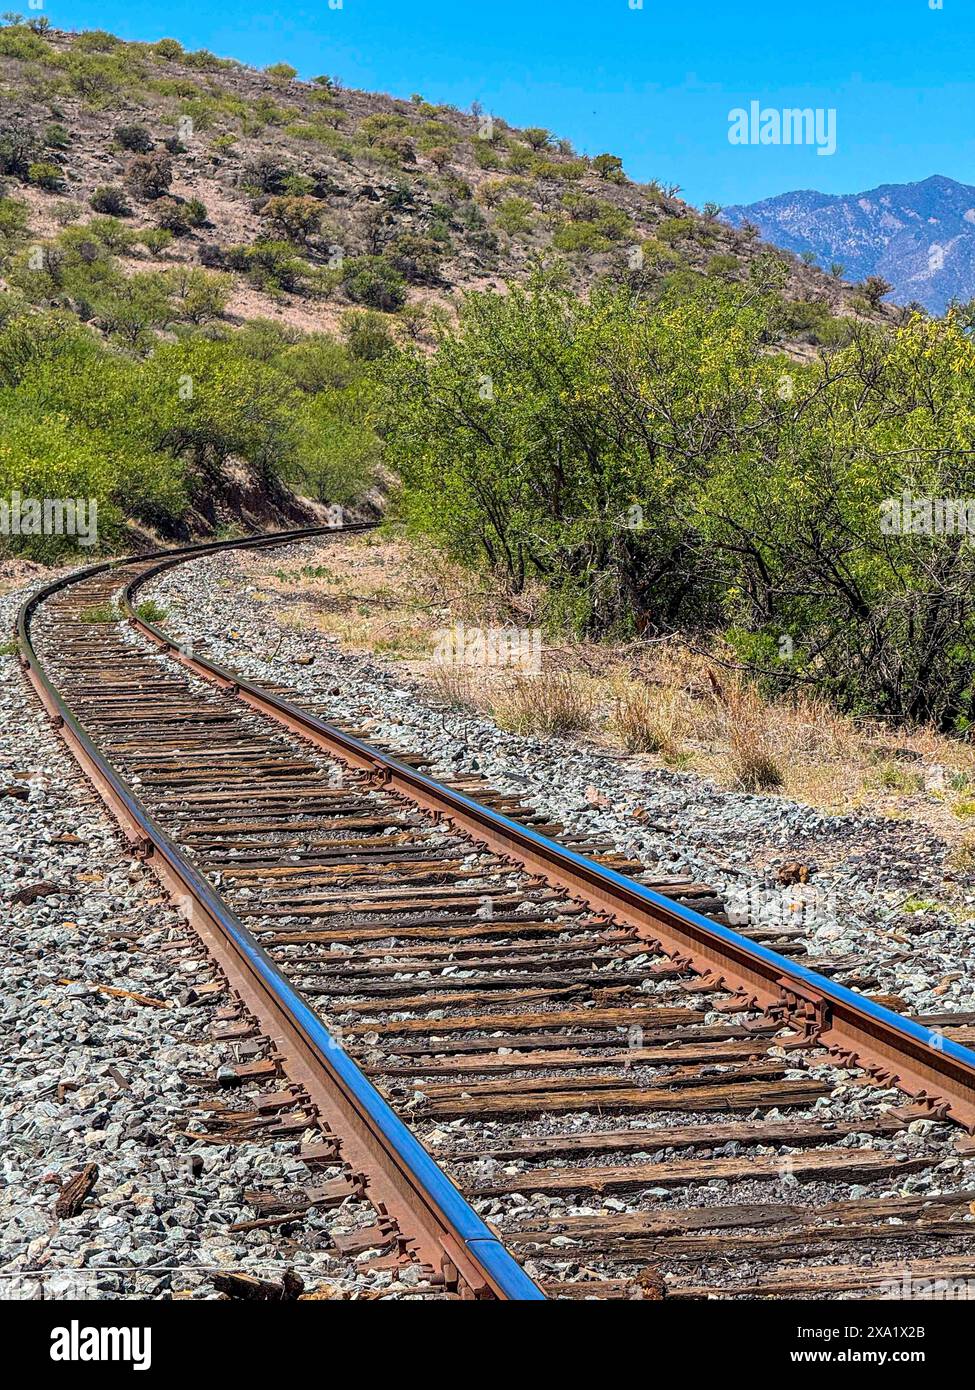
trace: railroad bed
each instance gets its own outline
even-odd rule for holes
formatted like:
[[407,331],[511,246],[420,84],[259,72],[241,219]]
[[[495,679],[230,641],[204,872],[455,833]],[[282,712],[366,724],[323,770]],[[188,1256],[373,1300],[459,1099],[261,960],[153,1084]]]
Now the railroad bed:
[[[695,927],[701,948],[674,949],[676,926],[661,909],[659,936],[639,912],[550,871],[540,852],[511,851],[502,826],[480,833],[471,814],[441,807],[428,786],[414,796],[390,773],[384,750],[370,751],[346,729],[350,756],[336,756],[280,710],[278,719],[246,702],[244,682],[201,680],[189,652],[163,651],[124,621],[89,621],[155,562],[94,573],[48,596],[32,616],[31,637],[41,665],[75,717],[167,838],[177,846],[504,1245],[497,1249],[472,1227],[444,1240],[413,1192],[360,1135],[350,1106],[330,1110],[329,1078],[310,1078],[309,1059],[289,1045],[261,1060],[272,1089],[283,1073],[301,1086],[333,1132],[301,1156],[335,1190],[352,1178],[389,1212],[402,1256],[411,1251],[443,1277],[446,1289],[486,1296],[532,1297],[532,1286],[510,1281],[510,1255],[545,1294],[556,1297],[872,1297],[921,1279],[975,1279],[975,1146],[949,1111],[971,1126],[975,1074],[961,1047],[974,1036],[970,1017],[928,1019],[901,1041],[878,1010],[872,1026],[879,1041],[858,1053],[843,1039],[858,1036],[840,996],[824,1005],[806,972],[780,959],[777,1002],[751,986],[747,953],[724,931],[721,905],[706,886],[678,882],[649,884],[660,898],[705,911],[716,925]],[[323,1198],[321,1177],[294,1192],[292,1208],[263,1212],[254,1193],[256,1217],[299,1222]],[[534,817],[470,778],[447,789],[458,799],[474,798],[503,817]],[[240,1017],[227,1017],[223,1036],[246,1038],[254,1029],[255,997],[242,987]],[[602,846],[574,842],[568,846],[618,874],[641,874]],[[534,833],[559,836],[535,817]],[[495,1257],[501,1274],[477,1273]]]

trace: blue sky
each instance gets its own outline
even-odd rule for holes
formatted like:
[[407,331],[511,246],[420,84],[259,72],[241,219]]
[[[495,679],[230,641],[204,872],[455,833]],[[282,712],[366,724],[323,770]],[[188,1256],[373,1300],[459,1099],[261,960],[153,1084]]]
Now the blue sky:
[[[901,0],[824,0],[803,4],[772,0],[698,0],[533,0],[340,0],[272,5],[256,0],[203,4],[198,0],[170,0],[164,7],[145,0],[44,0],[44,12],[58,28],[105,28],[126,38],[149,40],[165,36],[258,66],[288,60],[306,77],[326,72],[353,86],[469,107],[474,100],[517,125],[542,124],[590,155],[607,150],[621,155],[630,177],[680,184],[688,201],[747,202],[796,188],[849,192],[940,173],[975,184],[975,1]],[[727,139],[729,111],[755,100],[768,107],[836,108],[837,152],[824,158],[809,146],[732,146]]]

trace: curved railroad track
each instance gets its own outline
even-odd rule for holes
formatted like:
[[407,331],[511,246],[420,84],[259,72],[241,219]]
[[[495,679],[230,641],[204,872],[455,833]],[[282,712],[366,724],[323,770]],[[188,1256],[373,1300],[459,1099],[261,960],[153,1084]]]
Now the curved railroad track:
[[310,1177],[288,1220],[352,1185],[369,1191],[402,1260],[417,1260],[446,1293],[469,1298],[874,1297],[904,1280],[975,1278],[975,1180],[965,1180],[975,1121],[975,1060],[967,1018],[906,1019],[730,928],[706,887],[651,881],[605,847],[579,843],[482,783],[433,781],[421,757],[397,756],[303,709],[280,688],[259,687],[195,654],[138,613],[138,592],[165,569],[231,546],[278,546],[326,533],[310,530],[181,549],[90,568],[46,586],[19,613],[20,658],[58,730],[141,855],[146,856],[224,971],[245,1013],[274,1041],[276,1055],[253,1075],[274,1097],[285,1079],[320,1128],[321,1142],[301,1149]]

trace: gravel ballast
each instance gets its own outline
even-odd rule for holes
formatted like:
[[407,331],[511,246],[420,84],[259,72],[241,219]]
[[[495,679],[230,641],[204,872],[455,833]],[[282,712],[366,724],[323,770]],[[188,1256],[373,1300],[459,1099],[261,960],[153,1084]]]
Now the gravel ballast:
[[[232,1065],[269,1055],[269,1043],[258,1036],[241,1043],[211,1040],[216,1011],[230,999],[217,970],[145,865],[137,860],[57,737],[12,654],[0,656],[0,895],[5,905],[0,941],[0,1035],[0,1298],[216,1298],[215,1273],[250,1275],[276,1284],[292,1269],[311,1296],[355,1299],[430,1296],[416,1266],[395,1273],[368,1267],[376,1251],[344,1256],[331,1247],[331,1236],[374,1225],[378,1216],[368,1200],[313,1212],[295,1225],[236,1232],[229,1229],[256,1216],[244,1193],[292,1190],[309,1184],[310,1170],[297,1157],[299,1141],[318,1138],[314,1129],[294,1138],[216,1143],[202,1112],[219,1107],[247,1110],[262,1093],[255,1085],[226,1086]],[[56,1200],[89,1165],[98,1166],[94,1184],[75,1215],[56,1215]],[[10,632],[22,592],[0,597],[0,629]]]
[[[222,553],[187,563],[160,577],[142,592],[165,607],[167,629],[193,639],[196,650],[256,681],[279,682],[313,702],[315,710],[346,725],[368,724],[376,739],[432,758],[435,774],[481,773],[497,789],[517,796],[567,829],[606,842],[666,876],[686,874],[718,888],[736,925],[796,931],[813,959],[855,958],[864,964],[870,992],[895,997],[906,1012],[925,1015],[971,1010],[975,1002],[975,889],[946,865],[947,844],[915,822],[862,814],[831,815],[783,797],[724,791],[697,775],[651,767],[637,756],[615,754],[577,738],[530,738],[506,732],[480,713],[445,707],[430,690],[370,656],[342,651],[332,637],[280,626],[256,593],[265,572],[328,563],[328,542],[304,542],[265,554]],[[810,883],[782,887],[777,869],[793,860],[809,867]],[[936,903],[951,888],[961,907]]]

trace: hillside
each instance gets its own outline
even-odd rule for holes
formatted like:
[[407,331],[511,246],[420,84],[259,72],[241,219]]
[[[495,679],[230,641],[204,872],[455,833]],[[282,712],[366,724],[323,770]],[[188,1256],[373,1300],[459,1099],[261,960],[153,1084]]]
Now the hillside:
[[[702,215],[657,185],[630,182],[612,155],[584,158],[542,128],[519,130],[485,113],[344,89],[335,77],[303,82],[283,63],[260,72],[204,52],[186,53],[175,40],[133,45],[97,31],[73,35],[46,29],[37,21],[0,30],[0,86],[4,107],[0,165],[10,193],[29,204],[28,237],[47,240],[98,215],[117,218],[113,248],[130,271],[194,264],[230,275],[217,315],[230,322],[265,316],[304,331],[333,328],[348,305],[400,312],[409,335],[423,337],[425,306],[449,305],[458,290],[497,287],[524,278],[539,260],[564,260],[580,293],[606,274],[645,284],[683,267],[733,280],[746,278],[768,251],[749,229],[734,229],[717,220],[716,207]],[[830,313],[873,312],[838,280],[778,252],[783,297],[802,306],[784,325],[785,336],[816,342],[815,325]]]
[[901,303],[917,302],[933,313],[942,313],[952,301],[966,302],[975,295],[975,188],[942,176],[934,176],[917,183],[883,185],[862,193],[835,197],[808,190],[787,193],[753,204],[726,208],[722,216],[738,228],[750,222],[764,237],[796,254],[811,250],[825,266],[840,261],[846,278],[882,277],[890,284],[893,298]]

